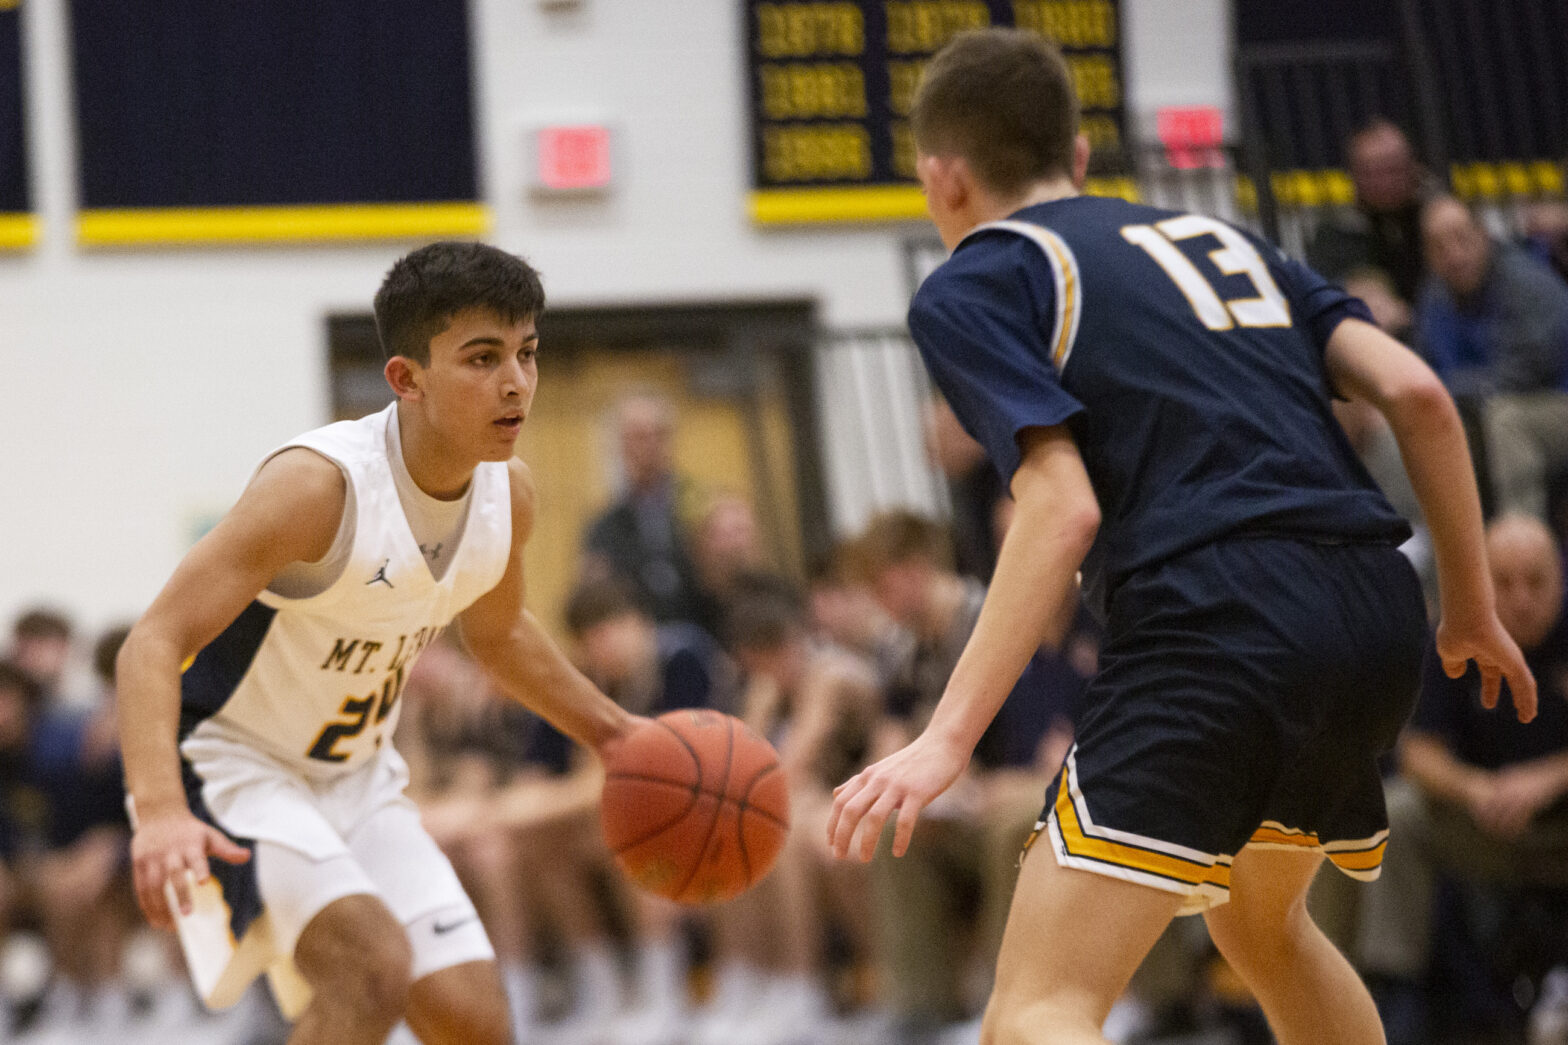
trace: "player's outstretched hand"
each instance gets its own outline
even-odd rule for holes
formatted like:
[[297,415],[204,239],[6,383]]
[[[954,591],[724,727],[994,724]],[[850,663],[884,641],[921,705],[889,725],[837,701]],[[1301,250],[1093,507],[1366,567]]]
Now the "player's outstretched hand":
[[900,857],[907,851],[918,817],[926,805],[952,785],[968,764],[971,752],[941,743],[927,733],[904,748],[869,767],[836,788],[827,827],[828,844],[838,858],[853,855],[862,862],[870,861],[887,821],[896,811],[897,819],[892,854]]
[[1481,675],[1481,704],[1490,710],[1497,705],[1503,680],[1507,681],[1517,717],[1520,722],[1529,722],[1535,718],[1537,711],[1537,685],[1520,649],[1493,613],[1474,623],[1455,622],[1445,617],[1437,629],[1436,645],[1445,673],[1452,678],[1460,678],[1468,668],[1468,661],[1475,660]]
[[174,920],[165,896],[165,882],[171,882],[181,914],[190,914],[193,907],[191,885],[207,881],[209,870],[207,858],[209,854],[232,864],[242,864],[250,859],[250,851],[234,843],[219,831],[199,820],[187,810],[174,810],[169,812],[139,817],[131,843],[134,885],[139,906],[151,925],[163,929],[173,929]]

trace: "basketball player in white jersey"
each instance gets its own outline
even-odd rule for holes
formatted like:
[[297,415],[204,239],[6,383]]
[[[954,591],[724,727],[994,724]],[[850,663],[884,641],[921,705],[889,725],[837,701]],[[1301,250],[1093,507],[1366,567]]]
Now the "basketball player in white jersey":
[[340,1045],[382,1042],[400,1018],[428,1045],[498,1045],[511,1039],[504,995],[491,947],[454,873],[403,794],[407,768],[390,744],[409,664],[446,624],[457,619],[466,644],[503,689],[583,745],[602,752],[637,723],[575,671],[524,606],[523,549],[533,520],[533,489],[528,470],[512,453],[537,385],[536,327],[544,296],[536,272],[515,256],[478,244],[438,243],[397,261],[374,300],[394,404],[378,414],[308,432],[267,457],[229,514],[191,550],[133,631],[119,658],[125,776],[136,824],[132,852],[138,901],[152,924],[166,928],[192,911],[193,884],[217,878],[236,941],[264,923],[271,950],[288,957],[311,989],[289,1042]]

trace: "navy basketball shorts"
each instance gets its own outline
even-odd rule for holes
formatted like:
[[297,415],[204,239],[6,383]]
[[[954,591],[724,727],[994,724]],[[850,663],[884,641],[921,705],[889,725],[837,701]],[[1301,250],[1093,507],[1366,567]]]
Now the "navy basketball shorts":
[[1031,839],[1048,839],[1059,863],[1184,895],[1184,915],[1226,902],[1233,856],[1245,845],[1319,851],[1349,876],[1371,881],[1379,871],[1388,832],[1378,760],[1392,745],[1414,706],[1428,627],[1419,582],[1406,558],[1391,546],[1245,537],[1210,544],[1131,575],[1112,594],[1100,671],[1086,692],[1072,748]]

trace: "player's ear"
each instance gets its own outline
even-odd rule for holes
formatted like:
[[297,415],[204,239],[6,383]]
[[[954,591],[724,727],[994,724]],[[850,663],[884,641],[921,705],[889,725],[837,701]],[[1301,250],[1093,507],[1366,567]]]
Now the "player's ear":
[[384,375],[390,387],[399,398],[417,402],[422,396],[422,368],[418,362],[401,355],[390,357],[384,368]]
[[959,209],[968,201],[973,189],[973,175],[967,161],[960,155],[951,154],[932,157],[929,166],[930,177],[927,187],[927,195],[934,195],[944,210],[949,213]]
[[1080,190],[1085,182],[1090,156],[1090,142],[1084,134],[1078,134],[1075,139],[1071,174],[1074,187]]

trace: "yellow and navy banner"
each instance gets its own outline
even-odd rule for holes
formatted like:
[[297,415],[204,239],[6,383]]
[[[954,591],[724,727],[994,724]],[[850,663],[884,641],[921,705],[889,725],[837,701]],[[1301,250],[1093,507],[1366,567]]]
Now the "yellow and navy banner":
[[[940,47],[960,31],[991,26],[1018,26],[1056,39],[1069,61],[1083,108],[1083,129],[1100,157],[1120,156],[1125,132],[1120,0],[747,0],[746,17],[753,179],[752,218],[761,223],[894,220],[923,217],[925,204],[914,179],[914,147],[907,118],[923,66]],[[1111,172],[1092,181],[1089,190],[1125,196],[1136,192],[1132,180]]]
[[0,250],[25,248],[35,241],[37,229],[28,189],[27,142],[25,127],[25,97],[20,25],[20,0],[0,0]]
[[468,17],[466,0],[115,0],[71,0],[81,204],[77,238],[87,244],[254,242],[478,234],[489,224],[479,201]]

